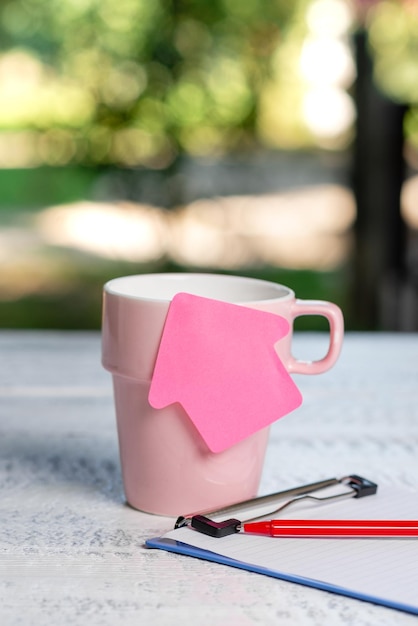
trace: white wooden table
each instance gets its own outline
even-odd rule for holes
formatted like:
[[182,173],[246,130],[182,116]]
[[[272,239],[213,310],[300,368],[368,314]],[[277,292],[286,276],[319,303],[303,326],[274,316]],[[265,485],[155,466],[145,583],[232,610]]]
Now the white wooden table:
[[[110,377],[100,366],[100,336],[94,333],[2,332],[0,341],[0,625],[26,625],[103,624],[231,626],[269,625],[292,626],[319,625],[387,626],[417,624],[417,617],[352,599],[204,561],[144,548],[144,539],[162,534],[172,526],[172,519],[143,514],[125,505],[121,481]],[[348,334],[341,358],[334,370],[319,377],[297,377],[305,405],[273,426],[260,493],[266,493],[329,477],[357,473],[383,484],[418,488],[418,335]],[[317,334],[301,334],[295,338],[295,353],[301,358],[323,351],[325,336]]]

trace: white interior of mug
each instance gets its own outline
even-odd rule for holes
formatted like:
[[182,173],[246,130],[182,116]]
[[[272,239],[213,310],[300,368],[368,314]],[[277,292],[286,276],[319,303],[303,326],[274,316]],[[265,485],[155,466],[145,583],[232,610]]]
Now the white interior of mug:
[[168,273],[164,274],[152,274],[134,275],[113,279],[104,286],[106,292],[124,297],[139,299],[162,300],[169,301],[178,293],[183,292],[205,297],[236,303],[254,302],[279,299],[289,299],[295,296],[293,291],[282,285],[258,279],[217,274],[175,273]]

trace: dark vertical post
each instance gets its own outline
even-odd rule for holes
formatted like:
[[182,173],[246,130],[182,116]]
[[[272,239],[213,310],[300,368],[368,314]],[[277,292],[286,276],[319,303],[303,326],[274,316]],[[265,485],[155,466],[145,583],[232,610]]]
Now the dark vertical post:
[[358,74],[355,91],[357,114],[356,136],[354,149],[353,182],[357,208],[357,219],[355,227],[356,245],[354,267],[354,292],[352,317],[357,328],[399,330],[399,313],[397,306],[404,273],[406,229],[400,213],[400,197],[405,171],[403,153],[404,136],[403,132],[404,106],[392,101],[380,92],[373,81],[373,64],[368,50],[367,35],[363,30],[355,36],[357,70]]

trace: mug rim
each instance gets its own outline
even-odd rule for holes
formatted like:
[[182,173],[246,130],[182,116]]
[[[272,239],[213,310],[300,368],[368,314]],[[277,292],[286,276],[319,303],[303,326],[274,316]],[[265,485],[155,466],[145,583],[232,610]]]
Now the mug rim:
[[120,284],[146,282],[158,280],[173,281],[186,283],[198,279],[207,283],[217,281],[227,284],[238,286],[251,286],[261,292],[264,288],[266,295],[269,290],[270,295],[231,299],[227,297],[227,302],[245,303],[272,302],[277,300],[284,301],[295,299],[295,292],[288,286],[263,279],[239,275],[198,272],[165,272],[163,273],[153,273],[135,274],[117,277],[106,282],[102,288],[105,293],[122,299],[160,303],[170,302],[175,293],[189,293],[215,299],[222,300],[223,296],[207,294],[195,289],[188,291],[186,284],[181,289],[179,284],[171,295],[163,296],[136,294],[127,288],[121,289]]

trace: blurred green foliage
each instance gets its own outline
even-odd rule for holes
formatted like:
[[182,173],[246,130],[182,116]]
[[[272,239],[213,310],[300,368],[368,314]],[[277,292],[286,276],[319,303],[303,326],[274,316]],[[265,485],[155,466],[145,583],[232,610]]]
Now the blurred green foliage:
[[89,196],[94,183],[97,179],[98,173],[94,167],[69,166],[63,167],[39,167],[31,169],[0,169],[0,216],[4,219],[10,211],[11,207],[18,210],[22,208],[26,211],[36,211],[51,205],[78,201]]
[[375,76],[377,81],[384,90],[395,99],[405,103],[418,104],[418,2],[396,2],[387,0],[378,4],[370,14],[368,24],[370,45],[375,64]]
[[[2,0],[0,7],[0,164],[2,151],[7,150],[8,167],[13,166],[13,151],[27,157],[25,165],[82,163],[167,168],[181,152],[194,156],[213,155],[250,148],[259,143],[272,147],[289,148],[315,146],[315,139],[303,121],[302,104],[303,81],[298,66],[302,46],[309,29],[307,13],[320,0],[212,0]],[[416,59],[418,44],[418,13],[416,1],[383,0],[371,5],[365,20],[376,62],[376,80],[390,96],[413,105],[406,129],[418,144],[418,73]],[[322,19],[332,12],[322,0]],[[346,3],[354,8],[362,3]]]
[[271,71],[271,55],[285,38],[287,29],[302,13],[307,1],[223,0],[87,0],[9,0],[0,6],[1,48],[9,53],[2,61],[0,73],[14,69],[15,81],[9,78],[0,103],[0,127],[9,131],[23,129],[35,134],[26,137],[33,141],[42,136],[38,147],[45,160],[57,164],[75,161],[129,165],[143,164],[160,167],[168,166],[180,151],[194,154],[211,153],[239,147],[253,141],[259,100]]
[[376,82],[385,93],[395,101],[409,105],[409,110],[405,119],[405,137],[418,149],[418,3],[414,0],[404,0],[400,2],[393,0],[385,0],[377,4],[369,14],[367,22],[371,53],[374,60]]

